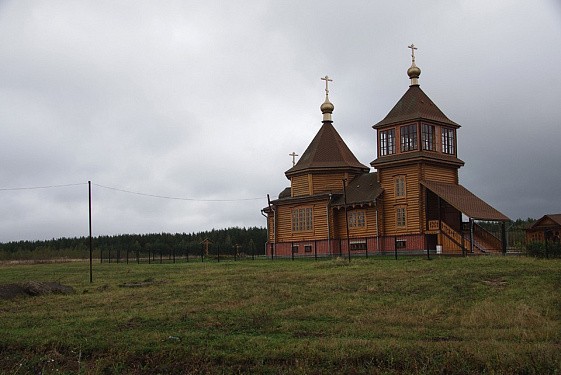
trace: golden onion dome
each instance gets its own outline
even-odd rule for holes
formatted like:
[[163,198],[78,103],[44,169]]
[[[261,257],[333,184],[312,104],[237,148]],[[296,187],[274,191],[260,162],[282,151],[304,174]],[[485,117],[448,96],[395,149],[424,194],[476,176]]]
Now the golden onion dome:
[[325,101],[321,104],[320,109],[322,113],[332,113],[334,109],[334,105],[330,102],[328,97],[326,95],[326,97]]

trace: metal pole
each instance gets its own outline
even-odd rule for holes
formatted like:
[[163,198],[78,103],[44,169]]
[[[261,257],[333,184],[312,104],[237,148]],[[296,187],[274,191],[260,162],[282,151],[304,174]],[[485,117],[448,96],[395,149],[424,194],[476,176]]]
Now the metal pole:
[[344,205],[346,228],[347,243],[348,257],[349,263],[351,260],[351,253],[350,246],[349,229],[348,218],[347,205],[346,184],[347,179],[343,179],[342,182],[343,182],[344,200]]
[[294,245],[292,241],[291,243],[291,257],[293,261],[294,259]]
[[94,282],[93,281],[92,270],[93,270],[92,266],[93,258],[93,250],[92,229],[92,206],[91,201],[92,203],[91,196],[91,181],[88,181],[89,199],[89,253],[90,251],[89,265],[90,283]]
[[506,255],[507,251],[507,247],[506,228],[506,222],[502,222],[501,231],[502,250],[503,255]]

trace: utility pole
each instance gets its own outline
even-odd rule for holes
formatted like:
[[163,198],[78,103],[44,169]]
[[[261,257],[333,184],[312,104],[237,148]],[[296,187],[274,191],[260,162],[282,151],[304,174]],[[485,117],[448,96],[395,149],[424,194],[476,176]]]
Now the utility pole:
[[89,261],[90,273],[90,283],[94,282],[93,281],[92,270],[93,245],[91,244],[93,243],[92,238],[92,220],[91,189],[91,181],[88,181],[89,201],[89,245],[90,257]]

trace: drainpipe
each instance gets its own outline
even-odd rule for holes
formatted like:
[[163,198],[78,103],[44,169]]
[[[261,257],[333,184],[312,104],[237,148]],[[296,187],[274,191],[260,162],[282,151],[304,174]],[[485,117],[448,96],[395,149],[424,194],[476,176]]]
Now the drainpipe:
[[331,256],[331,243],[330,224],[330,205],[332,197],[332,196],[331,192],[329,195],[329,199],[326,207],[327,215],[327,221],[328,241],[328,255]]
[[277,231],[276,225],[277,219],[277,213],[275,208],[271,204],[270,198],[269,194],[267,194],[267,198],[269,207],[273,212],[273,245],[271,257],[272,259],[274,258],[274,254],[276,254]]
[[377,249],[380,253],[379,240],[379,229],[378,216],[378,212],[377,199],[375,199],[374,202],[376,209],[375,213],[376,227],[376,239]]

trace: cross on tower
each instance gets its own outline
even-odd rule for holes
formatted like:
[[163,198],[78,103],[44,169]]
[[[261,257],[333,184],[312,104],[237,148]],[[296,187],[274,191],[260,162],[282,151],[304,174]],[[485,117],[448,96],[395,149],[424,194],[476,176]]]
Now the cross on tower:
[[292,161],[294,167],[295,165],[295,160],[296,156],[300,156],[293,151],[290,155],[289,153],[289,156],[292,156]]
[[326,85],[325,92],[326,90],[326,94],[327,96],[329,92],[328,87],[328,83],[334,81],[331,79],[326,75],[326,76],[321,78],[321,80],[324,80]]
[[418,49],[418,48],[413,45],[415,44],[411,44],[411,45],[407,47],[411,49],[412,56],[411,54],[412,60],[414,62],[415,62],[415,58],[414,51]]

